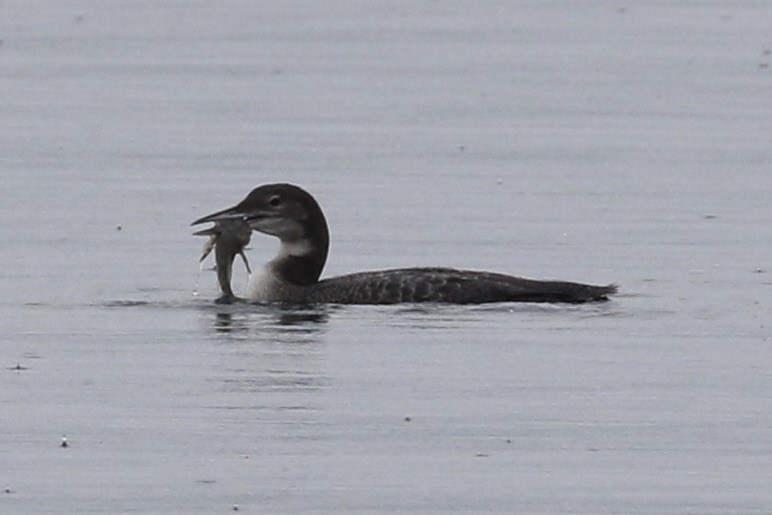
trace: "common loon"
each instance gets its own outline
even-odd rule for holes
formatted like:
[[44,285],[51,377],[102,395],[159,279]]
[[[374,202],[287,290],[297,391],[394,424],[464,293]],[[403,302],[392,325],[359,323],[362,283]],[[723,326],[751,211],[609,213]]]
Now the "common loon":
[[264,185],[256,188],[236,206],[211,214],[194,221],[192,225],[215,222],[214,232],[221,231],[214,236],[215,254],[218,261],[218,277],[224,297],[233,296],[229,283],[231,267],[235,255],[241,253],[248,240],[240,237],[245,225],[257,231],[279,238],[281,245],[278,255],[266,264],[261,274],[251,274],[246,300],[257,302],[364,304],[392,304],[406,302],[436,302],[466,304],[501,302],[545,302],[578,303],[604,300],[617,291],[616,285],[597,286],[572,282],[533,280],[496,273],[440,268],[409,268],[357,273],[319,280],[328,255],[329,231],[325,217],[319,205],[312,195],[295,185],[281,183]]

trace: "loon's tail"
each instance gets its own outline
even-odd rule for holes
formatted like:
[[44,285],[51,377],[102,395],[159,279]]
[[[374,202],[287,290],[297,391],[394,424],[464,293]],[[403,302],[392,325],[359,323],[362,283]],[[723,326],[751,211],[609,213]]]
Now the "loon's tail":
[[601,285],[592,285],[572,282],[558,281],[535,281],[519,279],[514,285],[512,285],[509,300],[519,302],[544,302],[577,303],[607,301],[610,295],[617,293],[618,289],[617,284]]

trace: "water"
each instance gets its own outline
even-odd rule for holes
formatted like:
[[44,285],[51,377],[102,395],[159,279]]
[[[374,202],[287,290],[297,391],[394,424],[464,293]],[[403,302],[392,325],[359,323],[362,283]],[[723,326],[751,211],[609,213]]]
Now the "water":
[[[765,513],[772,510],[767,478],[772,470],[772,364],[770,346],[771,138],[769,6],[761,2],[718,2],[629,5],[615,3],[509,2],[373,2],[353,4],[259,2],[104,4],[74,1],[6,5],[0,24],[3,112],[0,122],[2,317],[0,457],[0,510],[10,513],[183,513],[343,511],[581,513]],[[327,213],[334,238],[326,275],[387,267],[433,265],[492,270],[532,277],[621,284],[621,294],[608,303],[582,306],[551,305],[332,307],[297,312],[268,307],[216,306],[215,274],[197,269],[203,239],[190,236],[191,220],[239,201],[253,186],[271,181],[292,181],[315,193]],[[255,234],[249,256],[255,268],[276,250],[275,242]],[[237,262],[236,290],[246,281]]]

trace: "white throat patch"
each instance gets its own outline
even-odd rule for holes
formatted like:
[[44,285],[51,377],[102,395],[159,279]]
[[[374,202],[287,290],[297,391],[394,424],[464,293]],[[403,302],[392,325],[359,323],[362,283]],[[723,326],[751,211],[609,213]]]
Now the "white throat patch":
[[278,259],[289,256],[301,257],[310,254],[314,249],[309,240],[297,240],[299,241],[288,242],[282,241],[280,247],[277,258]]
[[261,302],[267,302],[275,300],[272,294],[280,283],[269,264],[261,270],[250,274],[247,288],[245,293],[247,298],[252,301]]

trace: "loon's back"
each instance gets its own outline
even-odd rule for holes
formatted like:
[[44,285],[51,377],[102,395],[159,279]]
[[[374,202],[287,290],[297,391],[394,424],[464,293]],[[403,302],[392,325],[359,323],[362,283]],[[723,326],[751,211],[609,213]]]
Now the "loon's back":
[[617,292],[615,285],[599,286],[560,281],[542,281],[526,279],[503,274],[442,268],[407,268],[357,273],[325,279],[305,288],[308,302],[351,304],[392,304],[404,302],[435,302],[465,304],[474,304],[496,302],[547,302],[580,303],[591,301],[607,300],[607,295]]

